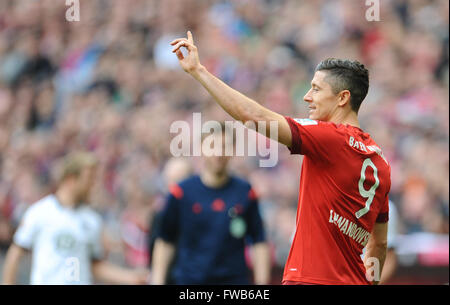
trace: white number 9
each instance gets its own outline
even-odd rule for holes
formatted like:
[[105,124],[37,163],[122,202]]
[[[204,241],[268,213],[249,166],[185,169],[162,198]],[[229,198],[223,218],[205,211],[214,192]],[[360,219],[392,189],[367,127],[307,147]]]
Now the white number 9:
[[[365,214],[369,212],[371,204],[375,195],[375,190],[378,188],[379,184],[379,179],[377,173],[377,169],[375,165],[373,163],[370,158],[368,158],[364,160],[361,171],[361,176],[358,184],[359,190],[360,193],[363,198],[367,198],[366,204],[365,207],[355,213],[355,214],[358,219],[365,215]],[[375,183],[369,190],[365,190],[364,187],[364,183],[366,178],[365,174],[366,170],[369,166],[373,169],[374,173],[373,174],[375,179]]]

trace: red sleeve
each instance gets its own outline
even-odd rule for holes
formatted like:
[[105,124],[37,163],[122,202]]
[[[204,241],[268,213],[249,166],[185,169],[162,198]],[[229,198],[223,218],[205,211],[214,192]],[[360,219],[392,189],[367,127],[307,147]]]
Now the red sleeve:
[[170,194],[174,196],[176,199],[180,200],[184,195],[183,189],[178,185],[176,184],[172,184],[170,185],[169,186],[169,190]]
[[289,117],[285,117],[290,127],[292,136],[292,145],[289,149],[292,155],[293,154],[302,154],[300,153],[301,143],[301,138],[299,133],[299,129],[297,126],[297,125],[293,119]]
[[376,222],[379,223],[384,223],[388,222],[389,218],[389,200],[387,195],[386,198],[386,199],[376,219]]
[[391,186],[391,178],[390,180],[391,174],[391,168],[389,164],[388,165],[388,172],[389,170],[388,179],[388,186],[384,202],[376,219],[376,222],[379,223],[384,223],[388,222],[389,218],[389,194]]
[[301,154],[313,158],[323,160],[329,160],[329,154],[333,151],[340,148],[345,142],[342,137],[335,124],[331,123],[308,119],[294,119],[289,117],[285,117],[290,127],[292,136],[292,145],[290,149],[291,154]]

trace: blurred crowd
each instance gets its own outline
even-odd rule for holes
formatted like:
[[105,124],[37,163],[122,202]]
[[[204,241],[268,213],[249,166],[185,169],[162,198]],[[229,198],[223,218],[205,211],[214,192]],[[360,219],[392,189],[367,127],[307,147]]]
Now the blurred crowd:
[[[91,203],[101,214],[107,226],[107,243],[110,253],[132,267],[147,266],[149,258],[148,243],[153,216],[163,204],[169,174],[164,166],[171,157],[170,142],[175,135],[170,133],[170,125],[177,120],[191,122],[193,112],[201,112],[203,120],[232,120],[192,78],[182,71],[169,43],[175,38],[186,36],[186,31],[191,30],[199,50],[201,62],[211,72],[233,87],[273,110],[294,117],[307,117],[307,108],[302,98],[309,88],[315,66],[326,57],[354,58],[365,64],[371,73],[369,93],[360,110],[361,127],[371,135],[383,150],[392,167],[392,184],[390,197],[399,211],[399,233],[428,232],[449,234],[449,161],[448,44],[449,2],[445,0],[416,0],[380,1],[380,21],[368,22],[365,17],[367,8],[363,1],[343,0],[298,1],[294,0],[239,0],[231,1],[201,0],[80,0],[80,22],[67,22],[65,1],[43,0],[1,0],[0,9],[0,244],[6,249],[26,207],[53,190],[52,176],[55,160],[70,151],[83,148],[95,152],[101,161]],[[235,173],[249,179],[259,195],[261,210],[273,251],[274,264],[284,266],[295,224],[301,156],[291,156],[286,148],[279,146],[279,160],[276,167],[260,168],[257,157],[236,157],[231,165]],[[199,163],[198,157],[187,158],[195,170]]]

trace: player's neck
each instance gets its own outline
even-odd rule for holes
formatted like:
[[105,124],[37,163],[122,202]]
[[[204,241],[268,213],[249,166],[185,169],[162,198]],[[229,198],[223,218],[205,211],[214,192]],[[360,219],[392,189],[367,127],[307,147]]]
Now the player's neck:
[[229,176],[227,172],[226,171],[222,173],[216,173],[208,171],[203,171],[200,177],[203,184],[208,187],[215,188],[219,188],[227,183]]
[[336,124],[340,124],[349,125],[359,128],[360,128],[360,126],[357,115],[354,111],[350,111],[346,113],[343,112],[339,113],[334,117],[330,119],[330,122],[332,122]]
[[55,195],[59,203],[63,206],[69,208],[75,208],[76,206],[76,201],[74,196],[73,196],[71,191],[66,188],[62,186],[55,192]]

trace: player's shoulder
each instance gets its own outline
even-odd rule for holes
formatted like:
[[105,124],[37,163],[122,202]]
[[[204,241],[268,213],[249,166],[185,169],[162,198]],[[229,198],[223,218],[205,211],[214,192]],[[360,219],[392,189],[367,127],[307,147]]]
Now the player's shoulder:
[[201,185],[201,181],[199,176],[197,175],[192,175],[176,183],[172,183],[168,185],[169,196],[172,196],[179,200],[183,198],[187,192],[195,192]]
[[[176,185],[172,185],[172,189],[174,186],[178,187],[185,192],[188,190],[194,190],[198,187],[202,187],[203,186],[203,182],[201,181],[201,177],[198,175],[193,175],[181,181],[177,184]],[[234,187],[238,187],[237,186],[250,188],[251,186],[249,182],[243,178],[235,175],[230,175],[230,182]]]
[[237,186],[244,188],[250,189],[251,187],[251,183],[247,180],[242,177],[235,175],[231,175],[230,178],[232,183]]
[[332,122],[311,119],[305,118],[295,118],[291,120],[293,120],[300,130],[301,133],[307,133],[315,136],[316,137],[327,137],[328,140],[333,139],[341,139],[348,131],[346,130],[345,125],[339,124]]
[[370,134],[357,127],[347,128],[347,132],[346,141],[349,147],[356,152],[360,153],[364,155],[377,155],[385,161],[387,167],[390,167],[389,163],[384,154],[382,149],[375,141]]
[[50,209],[54,208],[57,202],[57,201],[56,197],[52,194],[50,194],[46,196],[31,204],[29,208],[28,209],[30,212],[34,212],[43,211],[49,212],[49,208]]
[[183,189],[184,190],[188,189],[196,185],[201,185],[201,180],[199,175],[193,175],[181,180],[179,183],[175,184],[171,184],[173,185],[171,186],[176,185]]
[[303,126],[314,125],[318,125],[322,122],[320,121],[307,118],[290,118],[295,122]]
[[237,176],[232,176],[231,179],[235,186],[236,184],[236,189],[239,189],[239,193],[240,192],[247,195],[250,200],[253,200],[258,199],[257,193],[255,191],[252,185],[249,181],[244,178]]
[[366,145],[366,149],[373,154],[375,154],[379,156],[384,162],[389,171],[390,170],[390,166],[389,162],[385,156],[385,155],[383,152],[383,150],[380,145],[377,144],[373,138],[372,139],[368,133],[365,133],[366,136],[367,134]]
[[83,215],[84,216],[97,219],[101,219],[101,217],[99,213],[92,207],[87,204],[83,204],[83,205],[79,207],[79,213]]
[[318,120],[306,118],[289,118],[295,123],[304,127],[317,127],[321,129],[325,129],[336,130],[338,129],[339,125],[332,122],[330,122]]
[[78,212],[81,217],[92,225],[99,226],[101,226],[102,222],[102,218],[100,214],[93,208],[86,204],[80,207]]
[[320,120],[313,119],[307,118],[303,118],[287,117],[295,122],[303,126],[337,126],[338,124],[332,122]]
[[55,195],[48,195],[35,202],[30,205],[20,213],[21,215],[20,217],[25,219],[29,222],[38,223],[45,222],[49,219],[55,218],[56,204],[57,204]]

